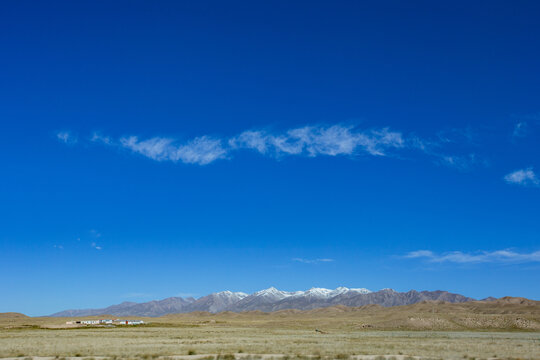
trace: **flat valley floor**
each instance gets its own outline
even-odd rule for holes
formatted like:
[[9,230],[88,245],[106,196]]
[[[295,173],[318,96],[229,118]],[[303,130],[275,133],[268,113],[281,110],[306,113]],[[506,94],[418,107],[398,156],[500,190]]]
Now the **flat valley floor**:
[[386,308],[371,306],[356,308],[339,307],[304,311],[293,310],[270,313],[255,312],[210,314],[198,313],[170,315],[158,318],[129,317],[146,320],[148,324],[136,326],[98,327],[73,327],[64,324],[73,318],[27,317],[20,314],[0,314],[0,358],[50,357],[59,359],[73,357],[90,359],[109,358],[231,359],[236,358],[269,359],[409,359],[413,358],[444,359],[540,359],[540,308],[537,302],[517,303],[513,300],[508,304],[473,302],[465,304],[440,304],[428,303]]

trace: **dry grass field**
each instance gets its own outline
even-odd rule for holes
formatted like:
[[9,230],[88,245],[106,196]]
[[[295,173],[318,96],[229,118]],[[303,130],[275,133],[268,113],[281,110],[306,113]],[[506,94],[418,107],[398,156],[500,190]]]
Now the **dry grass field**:
[[65,327],[66,318],[32,318],[17,314],[0,314],[0,357],[67,357],[154,358],[158,357],[215,358],[227,359],[238,358],[342,358],[386,358],[403,359],[415,357],[438,359],[507,358],[540,359],[540,302],[513,298],[489,302],[474,302],[459,304],[435,303],[431,302],[388,308],[368,306],[358,308],[336,307],[306,311],[287,310],[271,313],[256,312],[211,314],[207,313],[176,314],[157,318],[145,318],[148,324],[140,326],[98,327]]

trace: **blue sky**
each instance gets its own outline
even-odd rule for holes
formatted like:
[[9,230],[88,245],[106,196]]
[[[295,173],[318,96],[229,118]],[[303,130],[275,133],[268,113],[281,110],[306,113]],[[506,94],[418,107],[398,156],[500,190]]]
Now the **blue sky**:
[[292,2],[168,2],[164,1],[56,2],[8,1],[0,4],[1,77],[0,100],[0,282],[3,286],[0,311],[16,311],[39,316],[68,308],[100,307],[123,301],[145,301],[173,296],[199,296],[222,290],[251,292],[272,286],[288,290],[338,286],[452,291],[477,298],[511,295],[540,299],[540,146],[540,46],[539,3],[534,1]]

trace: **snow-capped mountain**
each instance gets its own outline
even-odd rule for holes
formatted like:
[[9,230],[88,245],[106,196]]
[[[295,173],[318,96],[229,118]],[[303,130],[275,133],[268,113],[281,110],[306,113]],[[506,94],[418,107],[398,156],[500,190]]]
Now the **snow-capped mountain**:
[[345,287],[339,287],[333,290],[324,288],[312,288],[306,291],[301,291],[297,292],[294,296],[301,297],[313,297],[323,299],[329,299],[334,297],[340,295],[347,293],[360,293],[364,294],[371,293],[371,291],[367,289],[363,288],[354,288],[350,289]]
[[241,292],[222,291],[222,292],[215,293],[202,297],[186,306],[180,312],[205,311],[214,312],[220,312],[236,303],[249,295]]
[[270,288],[262,290],[259,291],[252,294],[251,296],[259,298],[262,298],[270,300],[281,300],[287,297],[293,296],[304,292],[300,291],[296,292],[288,292],[279,290],[274,287],[270,287]]
[[225,310],[238,311],[247,311],[252,310],[271,311],[294,308],[301,309],[329,306],[324,303],[340,295],[347,294],[354,295],[371,293],[369,289],[351,289],[344,287],[339,287],[334,290],[323,288],[314,288],[304,291],[287,292],[279,290],[274,287],[270,288],[258,291],[250,295],[239,301]]
[[51,316],[83,316],[107,314],[117,316],[160,316],[175,313],[184,313],[196,311],[218,312],[225,311],[233,311],[237,312],[254,310],[267,311],[273,311],[285,309],[294,309],[305,310],[338,305],[353,306],[361,306],[371,304],[378,304],[384,306],[406,305],[427,300],[440,300],[450,302],[462,302],[475,300],[464,296],[443,291],[424,291],[420,292],[413,290],[401,293],[391,289],[384,289],[374,292],[364,288],[353,288],[339,287],[333,290],[324,288],[312,288],[308,290],[291,292],[279,290],[273,287],[249,294],[238,292],[224,291],[208,295],[198,299],[190,298],[185,299],[177,297],[142,303],[127,302],[101,309],[68,310],[57,313]]

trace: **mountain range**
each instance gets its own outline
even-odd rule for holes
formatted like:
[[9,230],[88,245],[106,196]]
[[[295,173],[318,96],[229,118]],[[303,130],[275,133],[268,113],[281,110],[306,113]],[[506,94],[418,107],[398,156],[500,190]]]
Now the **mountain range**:
[[141,303],[127,302],[99,309],[88,309],[66,310],[50,315],[57,317],[89,316],[106,314],[116,316],[144,316],[155,317],[177,313],[187,313],[197,311],[204,311],[214,313],[225,311],[239,312],[255,310],[269,312],[286,309],[307,310],[338,305],[342,305],[354,307],[372,304],[377,304],[385,307],[412,304],[428,300],[434,300],[456,303],[476,300],[465,296],[444,291],[421,291],[411,290],[407,292],[400,292],[390,289],[383,289],[375,292],[362,288],[353,288],[339,287],[333,290],[321,288],[313,288],[305,291],[287,292],[272,287],[250,294],[239,292],[224,291],[215,293],[196,299],[192,297],[185,298],[179,297],[173,297]]

